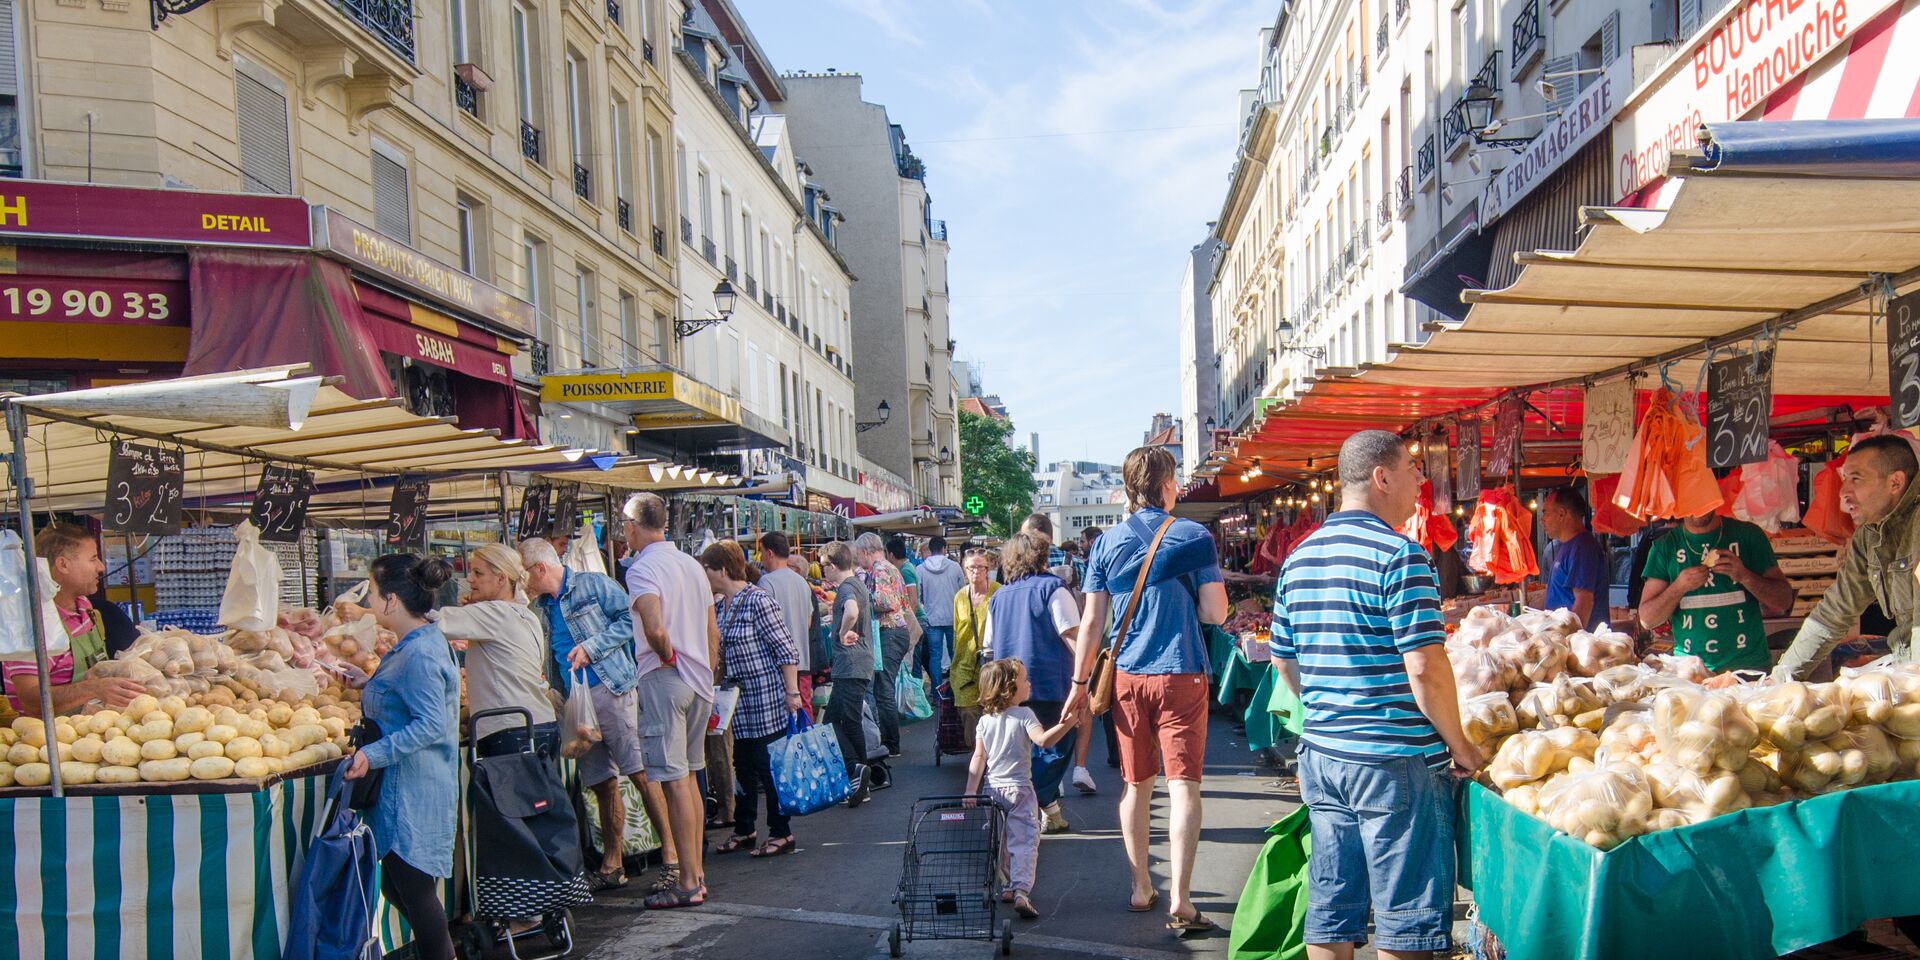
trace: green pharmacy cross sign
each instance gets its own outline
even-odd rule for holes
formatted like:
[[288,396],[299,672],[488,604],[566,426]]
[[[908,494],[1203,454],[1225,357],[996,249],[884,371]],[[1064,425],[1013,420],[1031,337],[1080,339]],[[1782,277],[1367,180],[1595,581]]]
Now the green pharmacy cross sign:
[[966,512],[971,515],[979,515],[983,513],[985,508],[985,504],[984,500],[981,496],[975,495],[966,498],[963,505]]

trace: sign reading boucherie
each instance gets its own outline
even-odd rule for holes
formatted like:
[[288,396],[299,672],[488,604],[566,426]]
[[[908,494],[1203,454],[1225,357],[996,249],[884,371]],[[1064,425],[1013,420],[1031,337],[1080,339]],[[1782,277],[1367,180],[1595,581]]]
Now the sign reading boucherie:
[[1702,124],[1739,119],[1828,54],[1842,48],[1860,27],[1891,5],[1895,0],[1739,0],[1713,19],[1688,47],[1635,92],[1616,124],[1614,135],[1616,194],[1622,197],[1665,175],[1671,154],[1697,146],[1696,134]]
[[446,265],[324,206],[313,207],[315,248],[417,293],[524,335],[532,333],[535,306],[454,267]]
[[0,180],[0,235],[52,237],[220,245],[308,248],[311,242],[307,203],[302,198],[251,194],[236,194],[24,180]]

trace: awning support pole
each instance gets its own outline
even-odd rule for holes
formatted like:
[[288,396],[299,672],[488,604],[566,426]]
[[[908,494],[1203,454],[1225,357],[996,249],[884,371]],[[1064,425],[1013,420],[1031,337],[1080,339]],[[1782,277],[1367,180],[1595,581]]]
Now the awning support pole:
[[53,798],[62,798],[64,794],[59,762],[50,684],[49,658],[45,638],[41,591],[34,545],[34,534],[31,504],[32,481],[29,473],[26,446],[28,429],[26,409],[11,401],[6,407],[6,421],[11,443],[8,464],[15,486],[19,528],[23,541],[24,573],[29,620],[35,652],[40,712],[46,736],[51,791]]

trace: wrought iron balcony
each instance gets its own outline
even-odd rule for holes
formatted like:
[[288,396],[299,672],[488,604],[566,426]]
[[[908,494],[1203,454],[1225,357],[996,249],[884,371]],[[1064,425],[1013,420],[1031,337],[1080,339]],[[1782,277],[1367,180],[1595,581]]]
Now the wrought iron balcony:
[[1416,156],[1417,175],[1419,182],[1424,183],[1432,177],[1437,169],[1438,157],[1438,149],[1436,139],[1433,135],[1429,134],[1418,149]]
[[1396,19],[1405,19],[1410,12],[1411,0],[1396,0],[1395,7],[1395,15]]
[[649,64],[656,63],[654,47],[652,43],[647,40],[643,40],[641,45],[643,60]]
[[658,256],[665,257],[667,253],[666,248],[666,235],[664,229],[654,225],[651,229],[652,250]]
[[724,258],[724,272],[727,278],[732,281],[738,281],[739,277],[737,264],[733,257],[729,256]]
[[479,116],[478,93],[477,89],[470,83],[456,74],[453,79],[455,100],[458,108],[476,118]]
[[1467,92],[1468,96],[1486,98],[1497,97],[1501,90],[1500,51],[1496,49],[1489,56],[1481,68],[1472,80]]
[[1376,46],[1379,57],[1384,59],[1388,51],[1390,43],[1390,19],[1383,14],[1376,35]]
[[1455,145],[1465,139],[1471,131],[1467,113],[1467,99],[1463,98],[1454,103],[1444,115],[1442,143],[1444,149],[1451,152]]
[[1397,204],[1403,208],[1411,204],[1413,197],[1412,187],[1414,167],[1410,164],[1403,167],[1395,182],[1395,196]]
[[765,310],[771,315],[775,313],[775,306],[774,297],[770,288],[762,292],[762,303]]
[[776,303],[775,308],[775,315],[779,322],[786,324],[789,322],[788,312],[784,303]]
[[534,340],[531,345],[530,354],[530,363],[531,371],[534,376],[544,376],[551,372],[552,368],[551,347],[545,340]]
[[618,226],[625,231],[632,232],[632,210],[630,202],[623,198],[616,198],[616,214]]
[[606,15],[608,20],[616,26],[620,25],[622,21],[622,6],[620,0],[606,0]]
[[929,232],[931,239],[941,241],[947,241],[947,227],[944,220],[932,220],[929,224]]
[[1376,214],[1378,225],[1383,228],[1389,226],[1392,221],[1392,200],[1387,197],[1381,197],[1376,206]]
[[693,243],[693,229],[690,220],[683,215],[680,219],[681,236],[682,242],[686,243],[690,245]]
[[1539,41],[1543,39],[1539,0],[1526,0],[1512,24],[1511,49],[1513,70],[1518,71],[1534,52]]
[[369,32],[395,53],[411,63],[415,60],[414,14],[412,0],[331,0],[332,5],[344,15]]
[[520,126],[521,134],[521,149],[523,156],[536,162],[542,162],[542,135],[541,130],[523,119]]
[[712,265],[717,267],[719,264],[716,245],[712,239],[704,236],[701,239],[703,257]]
[[572,174],[573,190],[579,198],[591,200],[591,173],[588,168],[575,161],[572,165]]
[[749,273],[744,280],[744,285],[746,296],[748,300],[755,300],[758,296],[757,279]]

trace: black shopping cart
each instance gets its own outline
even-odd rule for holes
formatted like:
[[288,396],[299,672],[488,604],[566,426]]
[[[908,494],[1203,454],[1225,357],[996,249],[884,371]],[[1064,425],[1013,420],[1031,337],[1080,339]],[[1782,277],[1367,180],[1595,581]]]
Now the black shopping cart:
[[1000,954],[1012,953],[1012,922],[998,917],[1005,878],[1001,860],[1005,839],[1005,813],[990,796],[925,797],[913,804],[900,884],[895,900],[902,915],[889,936],[890,956],[901,957],[904,940],[998,940]]
[[[543,932],[549,949],[539,960],[565,957],[572,949],[570,906],[590,902],[574,809],[554,758],[537,751],[530,712],[522,707],[481,711],[471,716],[468,723],[469,760],[471,769],[469,832],[465,840],[470,859],[472,922],[461,930],[461,947],[468,960],[481,960],[490,942],[504,939],[511,955],[518,960],[519,940]],[[485,718],[516,715],[525,726],[527,747],[523,752],[487,757],[478,756],[478,722]],[[513,937],[512,922],[539,919],[540,925]]]
[[944,757],[970,754],[973,748],[966,743],[961,713],[954,700],[950,685],[942,684],[934,697],[937,721],[935,753],[935,765],[939,767]]

